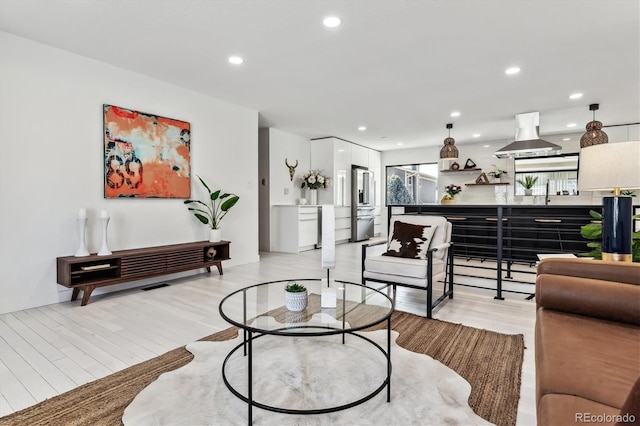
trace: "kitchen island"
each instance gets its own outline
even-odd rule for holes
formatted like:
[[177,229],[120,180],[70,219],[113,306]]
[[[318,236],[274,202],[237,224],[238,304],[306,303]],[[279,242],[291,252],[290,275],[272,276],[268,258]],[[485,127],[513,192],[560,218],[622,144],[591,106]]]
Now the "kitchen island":
[[[434,205],[424,205],[388,206],[388,219],[392,213],[421,214],[444,216],[452,223],[452,238],[455,248],[454,255],[459,259],[477,259],[482,264],[488,260],[495,262],[495,268],[484,266],[474,266],[479,269],[496,269],[496,299],[503,299],[502,279],[512,279],[512,267],[517,264],[534,265],[538,260],[537,254],[572,254],[576,255],[590,251],[586,244],[590,241],[580,236],[580,227],[594,220],[589,213],[590,209],[601,214],[602,205]],[[640,208],[636,206],[634,215]]]

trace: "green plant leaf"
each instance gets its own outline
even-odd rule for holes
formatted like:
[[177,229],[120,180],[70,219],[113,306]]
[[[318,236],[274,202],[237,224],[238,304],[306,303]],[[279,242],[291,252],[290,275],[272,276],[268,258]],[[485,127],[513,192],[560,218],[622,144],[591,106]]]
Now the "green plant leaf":
[[239,197],[237,196],[233,196],[224,202],[223,202],[220,208],[221,208],[221,210],[226,212],[227,211],[232,207],[239,201]]
[[213,201],[217,200],[221,191],[219,190],[216,191],[210,194],[210,199]]
[[206,188],[209,193],[211,193],[211,191],[208,186],[203,179],[199,176],[197,176],[200,181],[205,188]]
[[602,214],[597,212],[593,210],[590,210],[589,213],[591,216],[592,217],[595,219],[601,220],[602,218]]
[[233,194],[227,193],[222,194],[219,198],[222,199],[226,198],[232,195]]
[[590,223],[581,227],[581,237],[588,239],[601,239],[602,235],[602,224],[598,223]]
[[194,213],[194,214],[202,223],[206,225],[209,224],[209,219],[206,217],[198,213]]

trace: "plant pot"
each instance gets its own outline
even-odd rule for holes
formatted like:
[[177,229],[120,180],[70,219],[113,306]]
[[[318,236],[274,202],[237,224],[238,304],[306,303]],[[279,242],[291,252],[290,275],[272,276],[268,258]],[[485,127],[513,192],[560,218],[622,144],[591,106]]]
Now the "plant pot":
[[209,232],[209,241],[212,242],[218,242],[222,240],[222,238],[221,229],[210,229]]
[[302,311],[307,308],[308,302],[308,295],[307,290],[300,292],[289,292],[285,290],[285,300],[286,308],[290,311],[297,312]]
[[524,192],[525,196],[531,196],[533,194],[533,190],[531,189],[525,189]]
[[442,199],[444,200],[441,200],[441,204],[444,205],[452,205],[456,203],[456,200],[454,199],[449,199],[451,200],[446,199]]

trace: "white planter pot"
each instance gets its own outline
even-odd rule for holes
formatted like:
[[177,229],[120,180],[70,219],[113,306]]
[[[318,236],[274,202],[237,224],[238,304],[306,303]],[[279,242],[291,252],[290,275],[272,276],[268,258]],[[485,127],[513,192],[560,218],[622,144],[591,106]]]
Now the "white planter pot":
[[526,189],[524,190],[525,196],[531,196],[533,191],[532,189]]
[[306,290],[302,292],[291,292],[285,291],[285,303],[288,310],[296,312],[306,309],[308,302],[308,294]]
[[309,205],[317,205],[318,203],[318,190],[316,189],[309,189],[307,198],[309,203]]
[[209,241],[212,242],[218,242],[222,240],[222,238],[221,229],[210,229],[209,232]]

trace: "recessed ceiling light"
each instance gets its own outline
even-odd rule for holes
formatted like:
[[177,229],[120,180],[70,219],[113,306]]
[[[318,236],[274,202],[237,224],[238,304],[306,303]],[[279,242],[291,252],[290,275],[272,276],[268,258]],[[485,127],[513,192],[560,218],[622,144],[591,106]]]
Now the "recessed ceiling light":
[[477,138],[481,136],[482,135],[477,133],[472,135],[474,137],[472,138]]
[[567,127],[574,127],[578,124],[574,123],[571,123],[567,124]]
[[576,100],[574,99],[579,99],[583,97],[583,94],[581,93],[574,93],[569,96],[569,99]]
[[338,152],[344,152],[344,149],[338,149]]
[[396,143],[397,146],[403,146],[403,143],[401,142]]
[[228,59],[229,62],[236,65],[242,64],[244,61],[242,57],[238,56],[230,56]]
[[458,117],[462,114],[460,112],[456,111],[452,112],[451,112],[450,116],[453,117]]
[[518,74],[521,70],[520,68],[516,66],[517,67],[511,67],[506,69],[505,72],[506,75],[513,75]]
[[358,129],[360,131],[365,131],[367,129],[366,126],[359,126]]
[[488,148],[491,146],[489,145],[483,145],[484,148]]
[[326,27],[330,28],[334,28],[339,26],[342,24],[342,20],[338,17],[334,16],[328,16],[323,19],[323,25]]
[[570,138],[566,137],[568,138],[564,138],[561,140],[565,141],[569,141],[572,139]]

